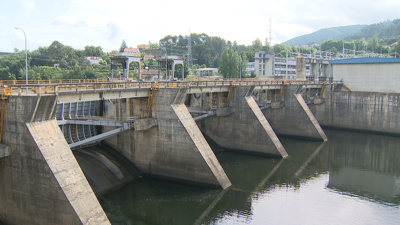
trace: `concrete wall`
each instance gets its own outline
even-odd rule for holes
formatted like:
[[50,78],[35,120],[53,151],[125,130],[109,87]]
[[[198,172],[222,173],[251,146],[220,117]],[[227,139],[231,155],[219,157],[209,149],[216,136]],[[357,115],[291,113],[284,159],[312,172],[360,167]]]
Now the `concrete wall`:
[[[136,131],[129,130],[106,140],[105,143],[115,148],[133,162],[141,172],[148,176],[194,183],[210,186],[226,188],[230,186],[230,182],[218,161],[183,103],[186,96],[186,89],[159,89],[155,94],[152,117],[156,119],[158,126],[145,130]],[[123,105],[119,110],[115,107],[120,105],[116,102],[105,101],[105,116],[127,115]],[[138,103],[133,106],[132,111],[134,117],[138,114],[147,110],[147,98],[134,100]]]
[[341,80],[353,91],[380,92],[394,92],[399,93],[400,80],[398,79],[400,75],[400,63],[362,63],[358,64],[332,64],[333,76],[334,80]]
[[325,103],[318,105],[308,105],[322,126],[326,126],[365,131],[389,133],[400,135],[400,113],[399,109],[400,103],[400,94],[394,93],[357,92],[334,91],[334,85],[327,85],[324,93]]
[[[55,120],[49,121],[41,121],[47,118],[54,118],[54,108],[57,96],[23,96],[19,97],[10,96],[5,105],[5,117],[3,132],[3,143],[11,147],[11,155],[0,160],[0,222],[7,224],[109,224],[107,217],[98,202],[70,150]],[[48,105],[47,109],[37,109],[38,105]]]

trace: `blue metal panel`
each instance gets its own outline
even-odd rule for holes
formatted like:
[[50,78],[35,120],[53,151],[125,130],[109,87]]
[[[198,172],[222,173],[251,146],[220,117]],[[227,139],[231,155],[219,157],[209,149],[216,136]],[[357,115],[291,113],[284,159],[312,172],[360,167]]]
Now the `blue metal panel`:
[[351,59],[346,59],[330,60],[329,63],[332,64],[362,64],[381,63],[400,63],[400,58],[353,58]]

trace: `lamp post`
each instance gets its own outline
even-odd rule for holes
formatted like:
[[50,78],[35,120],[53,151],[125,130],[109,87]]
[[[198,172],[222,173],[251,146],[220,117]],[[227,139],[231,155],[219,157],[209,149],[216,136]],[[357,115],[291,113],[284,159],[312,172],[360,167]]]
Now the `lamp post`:
[[[16,28],[14,29],[19,29],[23,31],[25,38],[25,62],[26,78],[26,85],[28,85],[28,80],[27,65],[27,42],[26,35],[23,29],[21,28],[14,27]],[[26,92],[28,92],[28,87],[26,87]]]

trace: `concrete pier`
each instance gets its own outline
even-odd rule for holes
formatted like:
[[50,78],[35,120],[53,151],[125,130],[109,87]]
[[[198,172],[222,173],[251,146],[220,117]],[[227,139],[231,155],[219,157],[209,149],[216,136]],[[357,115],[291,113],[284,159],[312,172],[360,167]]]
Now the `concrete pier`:
[[[207,118],[198,122],[198,124],[202,132],[213,140],[221,147],[228,150],[241,151],[251,153],[267,155],[279,157],[286,157],[287,154],[279,140],[269,125],[267,119],[261,114],[257,113],[260,109],[251,96],[246,96],[250,88],[249,86],[238,86],[234,88],[231,106],[233,113],[226,116],[220,116]],[[212,96],[207,98],[212,102]]]
[[326,141],[327,137],[321,128],[305,102],[301,94],[302,89],[302,85],[289,85],[284,88],[283,98],[284,106],[277,108],[272,108],[264,109],[263,113],[270,123],[276,134],[284,136],[296,137],[308,139],[312,139]]
[[[126,157],[132,161],[141,172],[148,176],[157,177],[173,180],[182,181],[208,186],[219,187],[224,189],[232,185],[208,144],[192,118],[185,105],[183,104],[186,97],[187,89],[183,88],[181,89],[161,89],[155,92],[152,117],[157,120],[157,127],[153,127],[147,130],[126,131],[114,137],[107,139],[105,143],[117,149]],[[117,110],[114,106],[119,104],[115,104],[105,101],[105,116],[127,115],[124,106]],[[142,100],[136,100],[135,108],[132,111],[134,117],[147,108],[143,101],[148,99]]]
[[5,105],[5,117],[3,132],[3,143],[11,147],[11,154],[7,157],[0,160],[0,221],[6,224],[110,224],[97,199],[84,176],[55,120],[47,120],[54,117],[54,111],[56,96],[37,96],[9,97]]

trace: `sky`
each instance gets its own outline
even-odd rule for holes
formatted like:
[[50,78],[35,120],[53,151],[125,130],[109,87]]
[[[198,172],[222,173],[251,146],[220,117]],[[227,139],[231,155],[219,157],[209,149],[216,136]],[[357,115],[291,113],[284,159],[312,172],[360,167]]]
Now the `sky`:
[[199,1],[185,0],[85,0],[15,0],[9,1],[3,0],[0,9],[0,52],[14,52],[14,48],[25,50],[25,40],[24,33],[14,27],[22,28],[26,32],[27,48],[30,52],[41,46],[46,48],[55,40],[77,49],[82,49],[86,46],[101,46],[104,51],[118,50],[124,39],[129,47],[157,42],[167,35],[186,35],[190,33],[204,33],[210,36],[217,36],[232,41],[236,40],[238,44],[251,45],[256,38],[260,38],[264,42],[265,38],[269,38],[272,29],[272,45],[280,43],[295,37],[314,32],[324,28],[361,24],[371,24],[399,18],[400,0],[315,0],[311,1],[295,0],[249,0],[245,1],[231,0],[203,0]]

